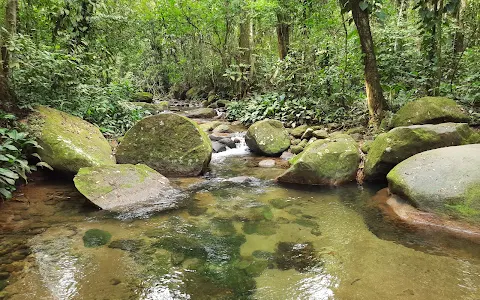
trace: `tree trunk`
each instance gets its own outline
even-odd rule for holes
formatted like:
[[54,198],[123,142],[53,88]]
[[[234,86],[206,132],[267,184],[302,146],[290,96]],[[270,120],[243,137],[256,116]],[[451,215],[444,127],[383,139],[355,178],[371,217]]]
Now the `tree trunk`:
[[2,58],[3,74],[8,77],[9,72],[9,68],[10,54],[7,48],[7,45],[13,35],[15,35],[17,31],[17,20],[18,0],[7,0],[5,12],[5,28],[6,32],[3,34],[2,53]]
[[23,116],[23,111],[19,110],[16,104],[16,99],[14,93],[10,90],[7,79],[3,72],[3,69],[0,69],[0,109],[4,111],[16,114],[18,116]]
[[[239,56],[240,70],[242,73],[250,72],[251,68],[251,38],[252,32],[251,20],[250,16],[248,12],[243,12],[246,16],[244,20],[240,23],[239,42],[239,48],[240,52]],[[248,84],[247,79],[242,78],[239,82],[238,90],[239,98],[243,98],[246,93],[248,88]],[[245,76],[248,78],[250,76]]]
[[359,4],[360,0],[351,0],[352,14],[359,36],[362,50],[364,57],[364,67],[367,102],[370,115],[370,123],[375,126],[379,125],[383,117],[383,110],[387,108],[380,82],[380,78],[377,67],[373,41],[369,21],[369,16],[367,11],[360,8]]
[[287,56],[289,50],[290,34],[290,26],[288,22],[289,20],[288,15],[283,12],[278,12],[276,13],[277,19],[277,24],[276,28],[277,34],[279,58],[282,60]]

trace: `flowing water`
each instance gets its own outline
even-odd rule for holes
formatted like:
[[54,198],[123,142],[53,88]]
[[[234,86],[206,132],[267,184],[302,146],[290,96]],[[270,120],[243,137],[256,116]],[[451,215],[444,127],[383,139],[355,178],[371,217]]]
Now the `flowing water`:
[[288,187],[278,185],[271,180],[283,169],[262,169],[255,166],[260,158],[251,157],[243,147],[213,157],[211,172],[203,178],[171,179],[184,190],[185,207],[171,212],[157,212],[153,209],[124,214],[113,214],[97,210],[86,203],[68,180],[34,178],[29,185],[21,189],[15,200],[4,203],[0,213],[0,296],[9,299],[294,299],[472,299],[480,299],[480,245],[398,226],[385,219],[370,199],[383,186],[373,187],[344,186],[340,188]]

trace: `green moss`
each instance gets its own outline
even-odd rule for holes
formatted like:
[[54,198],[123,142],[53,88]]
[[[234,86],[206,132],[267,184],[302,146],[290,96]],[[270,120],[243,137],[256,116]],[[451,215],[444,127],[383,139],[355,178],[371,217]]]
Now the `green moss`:
[[304,149],[305,150],[289,162],[293,165],[288,170],[277,178],[278,181],[284,182],[304,184],[334,185],[354,180],[356,175],[360,158],[356,143],[352,138],[347,135],[337,135],[331,140],[319,140],[312,143]]
[[252,151],[262,155],[274,156],[279,155],[290,147],[290,139],[288,133],[281,122],[267,119],[254,123],[248,130],[245,139],[247,144]]
[[122,142],[117,149],[117,158],[120,163],[130,163],[132,164],[143,163],[167,176],[195,176],[200,174],[207,169],[212,153],[212,148],[210,140],[204,131],[193,121],[185,117],[171,113],[166,113],[145,118],[139,122],[127,132]]
[[417,124],[434,124],[448,122],[468,122],[468,117],[452,99],[441,97],[424,97],[406,104],[405,106],[401,108],[393,118],[392,122],[394,127],[405,126]]
[[274,207],[278,209],[283,209],[287,207],[292,205],[291,201],[290,201],[286,199],[272,199],[274,200],[270,200],[270,204]]
[[134,101],[145,102],[152,102],[154,96],[152,93],[146,92],[138,92],[133,95],[133,99]]
[[85,233],[83,237],[84,246],[88,248],[98,247],[102,246],[106,244],[110,241],[111,237],[111,234],[105,231],[98,229],[91,229],[86,232]]
[[28,117],[29,129],[32,135],[36,137],[38,142],[43,149],[39,149],[38,151],[43,160],[56,170],[72,173],[77,173],[80,168],[84,167],[114,164],[115,160],[112,154],[111,148],[108,142],[103,136],[98,128],[91,124],[79,118],[54,109],[43,106],[37,106],[34,113]]

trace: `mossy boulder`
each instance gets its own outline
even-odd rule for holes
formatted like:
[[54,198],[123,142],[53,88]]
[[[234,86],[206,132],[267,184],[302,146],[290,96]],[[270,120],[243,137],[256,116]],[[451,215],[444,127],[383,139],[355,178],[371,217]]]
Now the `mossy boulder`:
[[280,121],[267,119],[265,120],[259,121],[250,126],[246,134],[245,139],[248,146],[253,152],[264,155],[273,156],[279,155],[290,147],[290,140],[288,132]]
[[146,92],[138,92],[134,94],[132,98],[133,102],[145,102],[149,103],[153,102],[154,95],[152,93]]
[[80,168],[85,167],[116,164],[110,145],[97,127],[75,116],[44,106],[37,106],[32,114],[28,117],[27,121],[32,135],[35,136],[39,144],[44,149],[38,149],[38,152],[42,159],[56,170],[69,173],[77,173]]
[[110,241],[111,237],[111,233],[98,229],[91,229],[87,231],[86,231],[83,237],[84,246],[88,248],[100,247],[106,244]]
[[405,126],[395,128],[386,133],[380,134],[369,147],[365,162],[364,172],[366,181],[384,180],[387,173],[397,164],[411,156],[424,151],[444,147],[461,145],[480,142],[480,135],[476,133],[465,123],[442,123],[444,124],[430,125],[432,124]]
[[309,145],[299,154],[290,160],[291,166],[288,170],[277,178],[278,182],[318,185],[337,185],[355,180],[358,167],[360,160],[360,156],[356,143],[350,136],[341,134],[325,140],[317,140]]
[[290,132],[293,137],[297,138],[301,138],[302,136],[309,127],[308,125],[301,125],[297,127],[292,129],[291,132]]
[[456,103],[454,100],[443,97],[424,97],[406,104],[393,116],[392,123],[393,127],[405,126],[423,124],[436,124],[448,122],[456,122],[460,123],[464,122],[468,122],[469,118]]
[[106,210],[125,210],[133,206],[150,202],[155,202],[155,207],[160,211],[175,208],[177,204],[175,195],[177,191],[171,187],[168,179],[149,167],[141,164],[135,165],[125,164],[123,165],[112,165],[96,167],[81,168],[79,172],[74,179],[75,186],[86,198],[99,207]]
[[199,108],[187,112],[186,115],[186,117],[191,118],[201,118],[199,119],[206,118],[212,118],[216,116],[218,116],[217,115],[216,111],[212,108]]
[[409,158],[399,164],[389,172],[387,176],[390,191],[410,202],[419,209],[458,218],[480,225],[480,144],[473,144],[460,146],[441,148],[420,153]]
[[210,140],[204,131],[200,129],[196,123],[189,119],[180,115],[171,113],[165,113],[145,118],[139,122],[128,131],[122,141],[117,150],[117,159],[119,163],[134,164],[142,163],[167,176],[196,176],[206,171],[212,155],[212,146]]
[[146,111],[147,111],[153,115],[158,114],[168,109],[169,105],[168,101],[161,101],[157,103],[136,102],[131,102],[129,103],[129,107],[137,107]]

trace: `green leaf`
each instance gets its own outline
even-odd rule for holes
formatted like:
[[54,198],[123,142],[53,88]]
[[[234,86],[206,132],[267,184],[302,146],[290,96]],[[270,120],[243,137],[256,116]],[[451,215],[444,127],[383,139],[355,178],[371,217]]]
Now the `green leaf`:
[[12,193],[6,189],[4,188],[0,188],[0,193],[4,198],[8,199],[12,198]]
[[54,170],[48,163],[44,162],[39,162],[35,165],[41,167],[44,167],[48,169],[53,171]]
[[18,179],[19,178],[18,174],[17,174],[10,170],[4,168],[0,168],[0,175],[4,175],[3,176],[15,179]]

